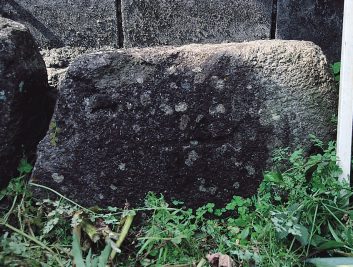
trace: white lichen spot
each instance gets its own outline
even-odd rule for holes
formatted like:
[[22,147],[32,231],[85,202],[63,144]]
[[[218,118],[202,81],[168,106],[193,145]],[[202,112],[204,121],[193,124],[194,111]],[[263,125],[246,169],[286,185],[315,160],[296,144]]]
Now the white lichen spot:
[[189,116],[185,115],[183,115],[180,120],[179,127],[180,130],[184,130],[186,129],[188,124],[190,121],[190,120]]
[[216,152],[222,155],[227,151],[227,146],[228,145],[224,144],[220,147],[216,148]]
[[140,131],[141,127],[139,125],[135,124],[136,125],[132,125],[134,126],[132,127],[136,134],[137,133]]
[[124,171],[126,170],[126,164],[125,163],[121,163],[118,165],[119,169],[119,170]]
[[128,102],[126,104],[127,109],[129,110],[133,107],[132,103]]
[[89,98],[84,98],[83,103],[86,108],[89,107],[90,103],[90,102]]
[[151,104],[151,98],[150,93],[152,92],[148,91],[146,92],[144,92],[140,97],[140,102],[143,106],[147,106],[147,105]]
[[215,88],[220,91],[224,89],[225,85],[225,84],[224,80],[218,80],[216,83]]
[[145,80],[141,77],[139,77],[136,79],[137,83],[142,84],[144,81]]
[[170,75],[175,74],[177,70],[175,66],[173,66],[169,67],[166,71],[166,73]]
[[170,106],[166,104],[161,104],[159,108],[166,114],[164,115],[172,115],[174,112],[173,108]]
[[253,88],[252,85],[248,85],[246,88],[249,90],[251,90]]
[[185,164],[190,167],[191,166],[193,165],[193,161],[194,163],[199,157],[199,156],[195,150],[193,150],[189,152],[188,157],[185,161]]
[[280,115],[276,114],[272,114],[272,120],[275,121],[279,121],[281,117]]
[[19,91],[21,94],[24,90],[23,91],[24,87],[24,81],[21,81],[19,85]]
[[239,182],[235,182],[233,185],[234,190],[235,189],[239,189],[240,187],[240,183]]
[[232,161],[235,167],[241,167],[243,165],[242,162],[237,161],[237,159],[233,157],[231,157],[231,161]]
[[215,89],[216,88],[219,91],[223,90],[225,85],[225,84],[224,80],[221,79],[217,76],[212,76],[211,79],[211,83]]
[[194,67],[196,68],[192,69],[192,71],[198,73],[202,72],[202,68],[200,67]]
[[204,82],[206,78],[206,77],[203,73],[199,73],[195,75],[194,79],[194,83],[196,84],[200,84]]
[[227,111],[226,110],[223,104],[217,104],[216,106],[211,106],[209,109],[209,113],[212,115],[223,114]]
[[100,200],[103,200],[104,198],[104,196],[101,192],[98,196]]
[[198,178],[198,179],[200,182],[200,184],[198,188],[200,192],[211,193],[213,195],[215,195],[217,191],[217,187],[216,186],[206,187],[205,184],[205,179],[201,178]]
[[208,190],[212,195],[215,195],[217,191],[217,187],[213,186],[211,187],[209,187]]
[[115,191],[115,190],[119,189],[113,184],[112,185],[111,183],[110,188]]
[[185,81],[181,82],[181,88],[186,91],[190,91],[191,89],[191,85],[188,81]]
[[0,90],[0,101],[6,101],[6,97],[5,92],[3,89],[1,92]]
[[183,102],[181,102],[175,105],[175,111],[178,112],[185,112],[188,108],[188,107],[187,103]]
[[171,82],[173,83],[170,83],[170,88],[172,89],[176,89],[174,90],[178,89],[178,87],[176,83],[175,82]]
[[64,180],[64,176],[62,175],[57,174],[59,173],[53,173],[52,175],[52,179],[57,183],[62,183]]
[[249,175],[254,175],[255,173],[256,172],[254,167],[247,165],[245,168],[247,171]]
[[204,117],[204,115],[200,114],[199,114],[196,119],[196,122],[199,123]]
[[124,106],[121,104],[119,104],[117,108],[117,110],[119,113],[124,111]]
[[194,146],[198,145],[199,142],[197,140],[193,140],[189,142],[191,143],[190,144]]
[[202,183],[199,187],[199,191],[202,192],[207,192],[207,189],[206,188]]

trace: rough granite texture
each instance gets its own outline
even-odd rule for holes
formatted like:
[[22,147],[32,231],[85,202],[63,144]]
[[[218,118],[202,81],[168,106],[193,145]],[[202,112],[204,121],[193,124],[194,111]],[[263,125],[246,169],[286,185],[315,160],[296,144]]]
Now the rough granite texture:
[[40,52],[45,62],[47,68],[48,78],[49,85],[56,91],[59,83],[64,77],[70,63],[74,61],[77,57],[86,53],[90,53],[100,51],[110,50],[114,47],[103,47],[98,49],[96,48],[76,47],[72,47],[66,46],[61,48],[45,49],[41,50]]
[[269,165],[271,152],[278,147],[294,147],[301,145],[310,150],[308,135],[313,134],[324,139],[331,138],[335,126],[329,121],[336,111],[337,95],[326,60],[320,48],[310,42],[286,41],[257,41],[257,42],[210,45],[191,45],[179,47],[162,47],[122,50],[84,55],[71,64],[65,78],[61,84],[59,97],[50,130],[39,145],[38,156],[32,180],[50,187],[83,205],[112,205],[123,206],[126,200],[133,205],[140,203],[148,191],[163,193],[168,199],[173,198],[185,201],[187,205],[196,206],[209,202],[223,203],[229,201],[234,194],[248,196],[255,193],[262,178],[262,173]]
[[323,50],[327,57],[329,62],[333,62],[340,61],[343,15],[344,0],[278,0],[277,21],[276,39],[299,40],[304,40],[311,41],[320,46]]
[[158,45],[180,45],[192,43],[213,43],[246,41],[270,38],[272,4],[272,0],[226,0],[228,1],[218,0],[209,1],[201,0],[180,0],[176,1],[156,0],[143,1],[139,0],[122,0],[122,20],[124,35],[124,47],[142,47]]
[[47,80],[46,68],[43,60],[28,29],[23,25],[4,18],[0,18],[0,127],[0,188],[7,184],[10,178],[16,175],[16,171],[20,158],[24,155],[31,159],[38,143],[45,135],[54,106],[53,100],[50,96]]
[[87,0],[78,1],[58,0],[5,0],[0,2],[0,15],[20,22],[26,25],[34,36],[38,44],[43,48],[50,48],[68,46],[98,47],[106,45],[114,46],[117,42],[117,29],[115,0],[101,0],[97,1]]

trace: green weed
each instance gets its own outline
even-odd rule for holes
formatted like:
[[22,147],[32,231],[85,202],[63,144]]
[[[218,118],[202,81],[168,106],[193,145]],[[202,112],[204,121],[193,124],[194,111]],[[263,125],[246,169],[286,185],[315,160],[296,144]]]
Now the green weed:
[[[9,266],[70,266],[74,264],[79,267],[102,266],[210,266],[213,258],[224,256],[232,260],[234,266],[292,267],[307,265],[306,260],[317,255],[336,256],[353,256],[353,212],[348,200],[352,195],[351,187],[337,182],[341,171],[336,164],[335,143],[330,141],[326,147],[320,140],[313,137],[313,142],[322,153],[308,156],[300,149],[290,153],[288,149],[279,149],[273,156],[273,170],[264,173],[264,178],[257,195],[246,199],[235,195],[225,207],[217,207],[211,202],[197,209],[187,209],[180,200],[168,204],[162,195],[148,193],[143,207],[130,210],[125,208],[109,207],[105,209],[90,209],[82,207],[49,188],[39,185],[31,184],[57,193],[58,199],[35,201],[28,191],[23,177],[32,169],[26,162],[21,162],[21,176],[13,180],[7,189],[0,194],[0,199],[12,200],[8,210],[2,213],[0,224],[1,235],[0,242],[0,265]],[[139,223],[134,224],[133,220],[137,215]]]

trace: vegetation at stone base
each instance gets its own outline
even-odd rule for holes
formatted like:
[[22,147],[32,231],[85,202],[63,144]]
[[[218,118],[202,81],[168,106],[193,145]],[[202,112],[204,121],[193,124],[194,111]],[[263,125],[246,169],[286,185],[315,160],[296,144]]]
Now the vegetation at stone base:
[[75,266],[80,267],[109,266],[221,266],[220,261],[227,261],[226,266],[306,266],[305,260],[318,256],[353,256],[353,208],[347,203],[352,194],[351,187],[338,183],[340,170],[336,164],[334,141],[326,146],[315,138],[314,143],[323,153],[307,156],[299,149],[290,154],[287,148],[279,150],[274,155],[274,170],[264,173],[264,179],[256,196],[246,199],[236,196],[223,208],[217,208],[212,202],[195,210],[185,208],[182,202],[174,201],[169,205],[162,196],[150,192],[146,197],[144,207],[136,209],[110,207],[106,209],[94,208],[88,209],[80,206],[59,194],[56,200],[34,200],[27,188],[24,177],[32,169],[25,161],[21,162],[19,169],[21,175],[12,181],[8,188],[0,194],[0,200],[5,203],[6,209],[1,211],[0,228],[0,266]]
[[340,76],[341,62],[336,62],[331,65],[331,66],[334,76],[335,81],[338,82],[340,81]]

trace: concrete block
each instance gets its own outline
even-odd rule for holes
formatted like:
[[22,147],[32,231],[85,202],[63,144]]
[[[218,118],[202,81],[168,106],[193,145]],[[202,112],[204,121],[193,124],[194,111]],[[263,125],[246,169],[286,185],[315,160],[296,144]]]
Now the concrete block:
[[230,0],[226,1],[220,0],[179,0],[175,1],[157,0],[150,0],[146,1],[136,0],[122,0],[122,22],[124,30],[124,47],[144,47],[158,45],[179,45],[193,43],[207,43],[238,42],[249,40],[268,39],[270,36],[272,5],[272,0]]
[[321,1],[313,0],[278,0],[277,23],[276,38],[288,40],[291,39],[312,41],[321,47],[328,58],[329,62],[340,61],[341,41],[343,14],[343,10],[344,0],[325,0]]
[[8,0],[0,2],[0,13],[2,16],[22,23],[28,27],[39,45],[43,48],[50,48],[68,46],[99,47],[106,45],[112,46],[116,44],[117,40],[117,34],[116,13],[115,0],[82,0],[78,1],[74,0]]

